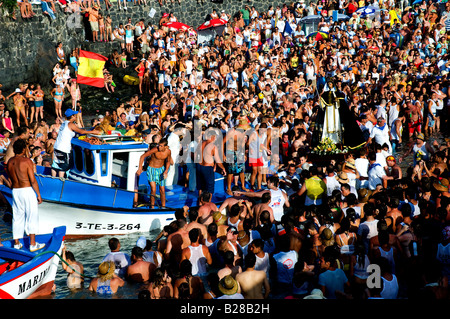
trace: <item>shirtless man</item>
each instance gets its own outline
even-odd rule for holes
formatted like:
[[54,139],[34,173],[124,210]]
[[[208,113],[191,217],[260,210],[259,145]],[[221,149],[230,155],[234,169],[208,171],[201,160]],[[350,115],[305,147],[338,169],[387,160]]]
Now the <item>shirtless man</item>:
[[261,270],[255,270],[256,258],[255,254],[250,253],[245,256],[245,262],[246,270],[236,275],[236,280],[239,284],[241,292],[245,299],[267,299],[269,295],[270,291],[270,287],[268,279],[265,271]]
[[10,158],[14,157],[14,152],[13,147],[14,143],[19,140],[22,139],[25,141],[27,141],[29,137],[30,133],[30,131],[28,127],[19,127],[17,131],[17,136],[13,137],[11,140],[11,142],[7,148],[4,160],[5,164],[7,164]]
[[148,261],[143,261],[143,248],[136,246],[132,249],[131,256],[131,264],[127,268],[127,278],[134,282],[143,283],[147,283],[151,278],[153,273],[156,268],[155,264]]
[[6,171],[12,183],[12,209],[13,213],[12,230],[15,243],[14,248],[21,249],[22,245],[18,239],[23,238],[26,232],[30,238],[30,251],[35,251],[44,248],[45,244],[36,242],[34,234],[39,233],[38,204],[42,203],[39,187],[34,174],[34,164],[27,156],[27,145],[26,141],[22,139],[18,139],[13,145],[13,149],[15,156],[9,160],[6,167]]
[[217,133],[216,131],[211,129],[206,132],[205,135],[207,139],[203,141],[198,145],[197,152],[201,157],[200,163],[198,163],[197,168],[197,182],[200,196],[203,190],[207,191],[211,194],[215,193],[214,192],[214,186],[215,180],[214,167],[216,163],[222,170],[222,174],[225,176],[226,173],[225,168],[219,155],[220,154],[217,146],[215,142],[216,141]]
[[[243,191],[248,191],[245,186],[245,146],[241,141],[244,141],[245,137],[244,133],[239,130],[240,127],[238,125],[238,129],[232,128],[228,130],[223,142],[225,152],[224,157],[224,161],[228,164],[227,169],[227,188],[226,193],[232,196],[231,184],[235,175],[238,175],[241,181]],[[237,178],[235,178],[235,185],[237,185]]]
[[228,275],[230,275],[234,278],[236,278],[237,274],[241,273],[243,271],[242,270],[241,266],[235,263],[235,256],[232,251],[229,250],[224,252],[224,264],[223,268],[219,269],[217,273],[219,280],[223,278]]
[[148,37],[146,32],[143,32],[137,39],[137,40],[141,45],[141,51],[144,55],[145,54],[149,52],[150,52],[149,41],[148,42]]
[[386,214],[387,217],[391,217],[393,221],[394,225],[393,224],[393,229],[396,229],[397,225],[401,223],[403,221],[403,217],[401,212],[398,208],[400,205],[400,201],[398,197],[391,197],[387,205],[388,207],[388,211]]
[[199,222],[207,227],[209,224],[213,222],[213,216],[214,212],[218,211],[218,210],[217,206],[213,203],[211,202],[212,196],[212,194],[208,192],[203,192],[199,197],[199,201],[200,207],[198,213],[199,217],[198,220]]
[[181,261],[182,255],[182,251],[190,245],[190,241],[189,234],[186,230],[187,224],[185,219],[180,219],[176,221],[178,230],[170,234],[167,238],[167,243],[165,253],[165,259],[170,261],[174,263],[174,265],[179,265]]
[[44,143],[46,142],[48,138],[48,134],[49,130],[48,126],[45,120],[43,119],[41,119],[38,126],[34,133],[36,137],[38,133],[41,133],[42,135],[42,142]]
[[[437,178],[443,174],[448,170],[448,166],[445,160],[445,152],[443,151],[437,151],[434,155],[433,161],[429,170],[426,165],[423,166],[428,176]],[[436,141],[433,145],[435,149],[439,147],[439,146]]]
[[270,215],[270,220],[273,224],[274,220],[274,217],[272,208],[269,205],[271,201],[271,195],[270,193],[266,193],[261,196],[261,202],[255,205],[253,209],[253,213],[255,218],[255,222],[256,226],[260,225],[261,223],[260,216],[263,211],[268,211]]
[[227,60],[224,60],[223,64],[220,66],[219,71],[223,79],[224,82],[226,80],[226,76],[230,71],[230,69],[228,65]]
[[[243,196],[232,195],[234,196],[230,197],[229,197],[225,199],[219,208],[219,210],[221,213],[225,210],[226,215],[228,216],[229,211],[231,207],[235,204],[247,199],[247,197]],[[246,205],[245,205],[240,217],[243,219],[247,216],[253,216],[253,212],[251,208],[251,203],[247,201],[246,204],[248,203],[250,207],[250,211],[249,208],[248,210]]]
[[419,109],[417,105],[418,104],[414,105],[410,102],[409,103],[408,101],[406,110],[407,116],[408,133],[410,138],[416,133],[419,134],[421,131],[421,126],[423,121],[420,110]]
[[200,234],[199,243],[204,244],[205,240],[206,239],[208,234],[207,230],[207,226],[198,222],[199,212],[196,208],[192,208],[188,209],[190,208],[186,206],[185,205],[184,210],[189,209],[189,213],[188,212],[189,220],[190,221],[188,224],[186,230],[188,232],[193,229],[196,228],[200,230]]
[[58,137],[58,132],[54,130],[53,130],[50,137],[46,142],[46,147],[45,149],[47,154],[51,155],[52,157],[53,153],[53,150],[54,144],[56,141],[57,135]]
[[154,208],[157,184],[159,186],[161,202],[162,207],[165,207],[166,202],[165,193],[165,181],[170,165],[171,152],[168,146],[167,139],[162,139],[157,146],[149,150],[142,155],[141,156],[139,162],[139,168],[135,175],[137,179],[143,171],[142,167],[145,159],[150,156],[149,164],[147,170],[147,175],[148,179],[151,189],[151,196],[150,198],[151,208]]

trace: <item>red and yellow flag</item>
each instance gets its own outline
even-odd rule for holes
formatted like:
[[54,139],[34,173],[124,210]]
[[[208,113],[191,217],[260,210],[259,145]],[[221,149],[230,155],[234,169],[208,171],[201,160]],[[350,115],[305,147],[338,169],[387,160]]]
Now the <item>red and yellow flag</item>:
[[108,59],[102,55],[88,51],[80,50],[79,62],[77,78],[77,83],[98,87],[104,87],[104,79],[103,70],[105,63]]

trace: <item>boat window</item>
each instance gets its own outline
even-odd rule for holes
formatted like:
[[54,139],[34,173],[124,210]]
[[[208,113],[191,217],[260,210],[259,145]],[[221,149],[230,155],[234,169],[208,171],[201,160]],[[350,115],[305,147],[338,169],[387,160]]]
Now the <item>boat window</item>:
[[75,146],[74,144],[73,148],[74,156],[75,169],[79,172],[82,172],[83,170],[83,157],[82,150],[80,146]]
[[107,167],[108,169],[108,153],[103,151],[100,153],[101,167],[101,176],[107,176],[108,172]]
[[112,165],[111,169],[112,179],[115,181],[119,188],[126,188],[127,183],[128,165],[128,153],[130,152],[112,152]]
[[94,157],[92,151],[88,149],[85,149],[84,152],[84,162],[85,170],[86,174],[91,175],[95,174],[94,173]]

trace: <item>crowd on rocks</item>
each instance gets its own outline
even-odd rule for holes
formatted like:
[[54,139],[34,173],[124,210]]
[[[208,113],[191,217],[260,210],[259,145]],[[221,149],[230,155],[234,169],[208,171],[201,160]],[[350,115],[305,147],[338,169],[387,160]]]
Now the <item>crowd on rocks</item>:
[[[199,208],[187,207],[176,212],[176,221],[167,226],[156,240],[140,239],[131,253],[121,252],[118,239],[110,239],[111,254],[99,265],[98,278],[90,282],[89,289],[98,293],[113,294],[127,280],[140,283],[139,298],[187,298],[198,299],[221,298],[324,298],[331,299],[404,298],[447,299],[450,246],[449,140],[440,137],[448,135],[448,75],[450,64],[448,57],[449,3],[421,2],[405,6],[395,1],[366,2],[328,0],[317,4],[300,2],[259,12],[247,5],[241,11],[227,17],[224,31],[209,43],[198,43],[195,30],[173,30],[163,25],[169,21],[177,21],[173,14],[164,14],[158,26],[127,22],[123,38],[113,38],[119,43],[105,69],[124,67],[123,60],[137,57],[138,63],[134,70],[139,81],[137,94],[87,125],[92,127],[104,120],[124,134],[142,134],[147,142],[157,144],[178,128],[192,129],[198,120],[205,129],[217,127],[225,136],[232,131],[264,128],[263,145],[252,145],[252,135],[245,142],[245,165],[217,165],[227,176],[229,198],[219,206],[211,202],[211,192],[203,191],[199,198]],[[341,98],[340,107],[348,109],[358,128],[351,134],[363,136],[365,144],[344,154],[317,156],[312,152],[317,143],[312,137],[319,131],[318,115],[321,111],[321,97],[331,91]],[[23,134],[20,115],[28,125],[25,110],[27,88],[18,89],[14,96],[17,121],[7,120],[5,125]],[[320,37],[306,34],[298,22],[304,15],[322,15],[318,28]],[[379,265],[380,285],[368,285],[370,264]],[[363,16],[356,10],[367,5],[378,6],[380,15]],[[192,145],[169,144],[172,154],[178,154],[183,147],[193,151],[201,141],[192,141]],[[192,192],[196,190],[195,171],[180,178]],[[332,21],[335,10],[348,15],[348,19]],[[41,134],[48,139],[59,130],[51,128]],[[273,154],[268,146],[279,140],[280,149]],[[75,88],[73,109],[77,108],[76,81],[69,81]],[[41,119],[37,128],[43,130],[46,121]],[[262,156],[252,156],[254,146]],[[210,19],[220,16],[213,10]],[[174,160],[174,165],[190,165]],[[61,94],[56,87],[53,97]],[[31,138],[30,146],[39,142]],[[2,117],[9,117],[5,108]]]

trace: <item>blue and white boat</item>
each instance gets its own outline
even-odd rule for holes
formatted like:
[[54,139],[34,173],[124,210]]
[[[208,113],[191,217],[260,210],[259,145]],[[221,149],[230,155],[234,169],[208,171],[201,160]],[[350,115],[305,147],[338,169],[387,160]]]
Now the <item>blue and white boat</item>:
[[66,228],[62,226],[54,229],[52,233],[46,234],[36,235],[36,242],[47,244],[44,248],[35,252],[29,252],[30,240],[29,236],[19,240],[24,247],[21,249],[14,249],[14,240],[3,241],[0,247],[0,299],[30,299],[48,295],[52,293],[53,288],[62,250]]
[[[155,208],[151,208],[145,204],[140,207],[133,207],[134,192],[136,180],[135,173],[138,169],[140,156],[149,149],[147,143],[136,141],[130,137],[123,137],[107,135],[98,137],[103,140],[103,145],[91,144],[76,137],[72,139],[72,154],[73,162],[67,178],[62,179],[51,176],[51,168],[38,166],[36,176],[43,201],[39,206],[39,233],[49,233],[56,227],[63,225],[67,227],[66,238],[71,239],[86,237],[110,235],[120,235],[136,232],[147,232],[156,229],[160,229],[174,220],[174,211],[185,206],[198,206],[198,193],[189,193],[184,186],[176,185],[166,187],[166,207],[161,207],[160,201],[156,199]],[[139,176],[138,185],[140,200],[148,203],[150,189],[145,171]],[[222,202],[227,196],[225,192],[225,182],[223,176],[216,173],[216,191],[213,197],[212,202]],[[12,204],[11,189],[4,185],[0,185],[0,190],[7,200]]]

